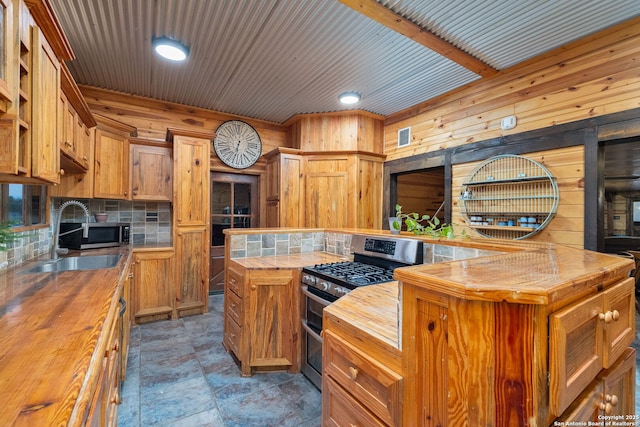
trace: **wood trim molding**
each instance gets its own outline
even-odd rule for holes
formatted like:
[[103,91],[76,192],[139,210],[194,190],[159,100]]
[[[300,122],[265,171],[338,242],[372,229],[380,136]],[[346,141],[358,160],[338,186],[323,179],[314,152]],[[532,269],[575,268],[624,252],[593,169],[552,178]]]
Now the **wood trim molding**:
[[53,9],[50,4],[49,0],[24,0],[31,13],[35,22],[41,30],[58,58],[63,61],[67,61],[75,59],[75,55],[67,38],[66,37]]
[[499,71],[495,69],[452,44],[439,37],[430,31],[410,21],[374,0],[338,0],[343,4],[392,30],[401,34],[421,44],[431,50],[449,59],[467,69],[483,77],[489,77],[497,74]]

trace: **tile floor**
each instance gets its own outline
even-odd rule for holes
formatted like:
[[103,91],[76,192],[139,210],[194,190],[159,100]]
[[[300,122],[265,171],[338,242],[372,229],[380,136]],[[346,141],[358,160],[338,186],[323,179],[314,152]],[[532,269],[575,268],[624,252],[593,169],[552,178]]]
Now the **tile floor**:
[[[216,427],[257,427],[278,426],[313,427],[321,425],[321,396],[318,390],[302,376],[285,373],[259,374],[249,378],[241,377],[238,367],[221,345],[223,330],[223,295],[210,296],[210,311],[207,315],[190,317],[176,321],[156,322],[132,328],[126,381],[122,391],[123,402],[118,409],[118,422],[120,427],[162,426],[181,427],[211,426]],[[636,413],[640,415],[640,316],[636,316],[637,336],[633,345],[637,350],[636,391]]]
[[223,322],[223,295],[210,296],[210,312],[206,315],[189,317],[175,321],[155,322],[132,328],[126,379],[122,391],[123,402],[118,409],[118,424],[122,427],[163,426],[180,427],[213,426],[236,427],[258,427],[277,426],[313,427],[321,425],[321,394],[302,374],[276,373],[260,374],[247,378],[241,377],[238,367],[222,346]]

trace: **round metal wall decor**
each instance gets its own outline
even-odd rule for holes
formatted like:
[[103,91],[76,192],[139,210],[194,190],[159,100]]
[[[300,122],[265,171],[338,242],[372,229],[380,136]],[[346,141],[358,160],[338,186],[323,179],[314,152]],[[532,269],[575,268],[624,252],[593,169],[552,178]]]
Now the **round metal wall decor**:
[[488,159],[475,168],[465,180],[461,188],[460,199],[461,212],[469,227],[485,237],[520,240],[534,235],[546,227],[556,212],[559,200],[559,192],[555,177],[540,163],[522,156],[514,155],[501,155]]
[[230,120],[221,124],[216,131],[216,135],[213,144],[216,154],[221,161],[232,168],[243,169],[250,167],[259,159],[262,153],[262,143],[258,133],[252,126],[245,122],[238,120]]

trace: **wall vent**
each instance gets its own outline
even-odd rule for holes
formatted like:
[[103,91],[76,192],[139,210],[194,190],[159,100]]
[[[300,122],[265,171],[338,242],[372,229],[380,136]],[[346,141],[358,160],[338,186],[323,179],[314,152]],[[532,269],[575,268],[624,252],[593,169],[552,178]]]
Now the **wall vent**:
[[410,145],[411,132],[411,128],[410,127],[406,127],[398,130],[398,147],[402,147]]

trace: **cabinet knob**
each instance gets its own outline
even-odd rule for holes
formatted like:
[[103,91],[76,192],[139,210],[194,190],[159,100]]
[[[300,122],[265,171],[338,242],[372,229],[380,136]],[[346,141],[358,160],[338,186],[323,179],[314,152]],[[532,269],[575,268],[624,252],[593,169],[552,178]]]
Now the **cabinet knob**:
[[618,398],[617,395],[610,395],[606,394],[605,397],[606,402],[610,403],[613,407],[617,406],[618,402]]
[[608,415],[612,413],[613,407],[610,403],[606,403],[602,402],[599,406],[599,409],[603,411]]
[[355,381],[357,377],[359,372],[357,368],[353,367],[349,367],[349,375],[351,379]]
[[59,173],[60,173],[61,176],[65,174],[65,170],[61,168]]
[[612,317],[613,321],[615,321],[619,320],[620,316],[620,314],[618,310],[613,310],[612,313]]
[[611,311],[607,311],[607,312],[599,314],[599,319],[604,321],[606,323],[610,323],[613,319],[613,315]]
[[254,285],[253,285],[249,288],[252,290],[256,290],[256,286]]

